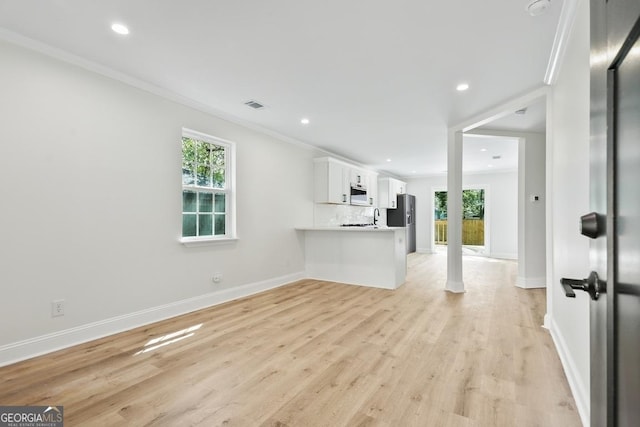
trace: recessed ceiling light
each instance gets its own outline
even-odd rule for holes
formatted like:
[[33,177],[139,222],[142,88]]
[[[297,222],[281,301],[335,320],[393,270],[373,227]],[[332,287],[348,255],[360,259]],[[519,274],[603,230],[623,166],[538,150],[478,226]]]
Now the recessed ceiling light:
[[417,172],[414,170],[412,170],[411,173],[414,174]]
[[469,84],[465,83],[461,83],[457,85],[456,90],[459,91],[465,91],[469,89]]
[[308,118],[303,118],[300,120],[301,124],[305,124],[304,125],[311,123],[310,122]]
[[481,148],[480,152],[481,150],[481,152],[485,152],[488,150],[485,148]]
[[119,23],[116,23],[112,24],[111,29],[116,33],[122,35],[128,35],[130,31],[129,31],[128,27],[123,24]]
[[386,162],[390,162],[393,160],[389,158],[388,159],[387,157]]
[[491,164],[489,164],[488,167],[491,168],[494,166]]

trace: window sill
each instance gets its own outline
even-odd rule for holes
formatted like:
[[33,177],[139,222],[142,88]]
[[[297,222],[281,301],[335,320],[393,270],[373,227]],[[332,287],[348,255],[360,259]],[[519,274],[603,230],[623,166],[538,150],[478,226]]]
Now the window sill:
[[190,247],[204,246],[224,244],[228,244],[233,243],[238,240],[236,237],[225,237],[223,238],[183,238],[179,239],[180,243],[181,243],[185,246]]

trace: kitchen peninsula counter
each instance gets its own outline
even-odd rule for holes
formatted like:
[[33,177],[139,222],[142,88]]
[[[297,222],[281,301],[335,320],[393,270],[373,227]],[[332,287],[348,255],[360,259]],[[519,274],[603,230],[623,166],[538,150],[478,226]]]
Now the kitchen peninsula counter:
[[300,227],[295,229],[305,231],[364,231],[379,232],[401,230],[406,230],[406,227],[399,227],[377,226],[329,226],[325,227]]
[[406,260],[406,254],[405,227],[388,227],[384,226],[376,227],[343,227],[300,227],[296,229],[304,233],[305,263],[307,277],[322,280],[387,289],[396,289],[405,282],[407,265]]

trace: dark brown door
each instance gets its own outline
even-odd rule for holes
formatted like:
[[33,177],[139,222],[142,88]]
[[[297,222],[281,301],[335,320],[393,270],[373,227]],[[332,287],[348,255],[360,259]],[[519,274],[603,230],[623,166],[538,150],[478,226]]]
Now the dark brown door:
[[[584,219],[583,232],[593,237],[591,248],[592,267],[606,283],[606,290],[591,302],[591,426],[640,426],[640,39],[640,0],[591,0],[591,208],[602,216]],[[606,217],[606,229],[597,219]]]

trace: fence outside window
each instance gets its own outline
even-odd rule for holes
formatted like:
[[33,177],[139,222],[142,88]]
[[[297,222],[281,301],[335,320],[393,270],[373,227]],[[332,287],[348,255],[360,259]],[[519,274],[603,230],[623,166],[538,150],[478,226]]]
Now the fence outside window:
[[[480,246],[484,245],[484,219],[463,219],[462,224],[462,245]],[[448,237],[447,220],[435,219],[434,238],[436,244],[442,244],[446,245]]]

